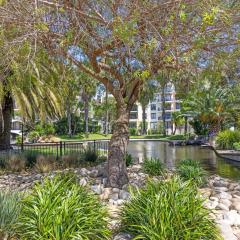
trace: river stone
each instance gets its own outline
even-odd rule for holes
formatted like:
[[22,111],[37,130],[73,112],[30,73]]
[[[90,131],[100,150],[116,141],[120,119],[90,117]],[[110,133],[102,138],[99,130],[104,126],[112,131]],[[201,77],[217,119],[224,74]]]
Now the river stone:
[[222,181],[214,181],[213,184],[214,187],[226,187],[227,188],[229,184],[227,182],[220,180]]
[[233,231],[230,225],[225,221],[223,220],[218,222],[222,235],[224,239],[225,240],[238,240],[236,236],[233,233]]
[[85,178],[81,178],[79,182],[80,185],[84,187],[85,186],[87,185],[87,179]]
[[229,211],[229,207],[221,203],[219,203],[216,208],[217,209],[224,210],[225,211]]
[[235,201],[236,198],[235,197],[233,202],[232,200],[232,209],[234,209],[238,211],[240,211],[240,201],[238,199]]
[[224,220],[228,221],[230,225],[240,225],[240,214],[238,214],[236,210],[230,210],[230,211],[225,213],[223,216]]
[[131,240],[132,238],[130,234],[124,233],[120,233],[114,237],[113,240]]
[[222,199],[221,198],[220,203],[228,207],[229,208],[232,204],[232,202],[228,199]]
[[94,185],[92,186],[91,187],[92,191],[95,192],[95,193],[100,195],[102,192],[102,186],[100,185]]
[[232,195],[230,193],[224,192],[222,192],[214,196],[217,197],[220,199],[230,199],[228,200],[232,199]]
[[108,197],[111,199],[115,201],[117,201],[119,198],[119,194],[117,193],[113,193]]
[[122,190],[120,190],[119,197],[120,199],[127,200],[131,197],[130,196],[129,192]]

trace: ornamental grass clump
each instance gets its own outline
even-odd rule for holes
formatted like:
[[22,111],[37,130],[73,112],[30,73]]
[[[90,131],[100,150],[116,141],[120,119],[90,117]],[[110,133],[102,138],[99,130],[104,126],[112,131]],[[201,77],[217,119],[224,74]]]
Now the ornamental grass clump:
[[110,232],[107,227],[107,211],[98,200],[96,196],[83,187],[78,184],[75,176],[71,175],[64,175],[60,174],[52,178],[46,178],[43,184],[39,184],[34,187],[31,193],[24,198],[21,202],[22,206],[17,227],[17,232],[20,239],[33,240],[45,239],[52,240],[73,240],[80,239],[89,240],[108,239]]
[[206,182],[206,178],[207,174],[205,170],[201,167],[199,162],[194,160],[188,159],[180,161],[180,162],[177,167],[177,172],[178,174],[184,181],[191,180],[198,186],[200,187],[204,185]]
[[237,131],[226,130],[219,132],[216,139],[216,143],[218,148],[223,149],[234,149],[234,143],[239,142],[240,142],[240,131]]
[[0,239],[7,239],[7,236],[10,237],[15,234],[14,233],[14,229],[17,222],[20,207],[19,202],[20,198],[19,194],[13,192],[5,191],[1,191],[0,194]]
[[220,240],[221,238],[214,222],[209,216],[209,210],[203,207],[203,199],[198,194],[196,186],[190,181],[184,182],[178,177],[174,177],[167,181],[149,182],[144,189],[133,190],[131,200],[124,205],[121,215],[122,221],[122,230],[133,235],[134,239],[157,240],[181,240]]
[[143,166],[143,171],[147,174],[149,174],[151,176],[158,176],[163,174],[165,168],[163,163],[162,163],[160,159],[154,158],[147,159],[149,158],[145,159],[144,160],[143,164],[142,168]]

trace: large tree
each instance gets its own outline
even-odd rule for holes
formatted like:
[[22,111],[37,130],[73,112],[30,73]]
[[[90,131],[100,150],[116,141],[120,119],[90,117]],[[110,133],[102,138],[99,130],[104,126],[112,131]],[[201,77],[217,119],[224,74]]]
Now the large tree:
[[82,71],[101,82],[116,99],[117,118],[114,125],[112,137],[109,146],[108,175],[108,184],[113,187],[120,187],[128,182],[128,178],[124,158],[129,138],[128,126],[130,111],[133,105],[138,98],[143,87],[145,80],[163,70],[168,69],[178,69],[189,66],[197,57],[206,60],[215,56],[223,48],[227,46],[235,47],[239,42],[231,25],[239,21],[238,11],[229,2],[218,0],[185,0],[181,1],[175,0],[166,1],[146,0],[135,0],[131,1],[123,0],[114,1],[106,0],[55,1],[43,0],[32,1],[26,0],[8,0],[0,9],[1,24],[5,27],[14,29],[20,34],[11,43],[21,44],[26,41],[30,42],[34,48],[39,44],[45,47],[52,55],[67,59]]

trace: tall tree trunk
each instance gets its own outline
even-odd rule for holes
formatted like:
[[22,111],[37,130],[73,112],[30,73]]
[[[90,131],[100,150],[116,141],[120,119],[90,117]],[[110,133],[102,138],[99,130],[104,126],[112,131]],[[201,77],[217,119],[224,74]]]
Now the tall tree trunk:
[[185,121],[184,134],[187,135],[188,127],[188,118],[186,115],[184,118]]
[[84,93],[83,99],[84,101],[84,113],[85,129],[85,134],[88,135],[89,133],[89,123],[88,125],[89,121],[89,100],[88,96]]
[[142,105],[142,116],[143,122],[142,131],[142,135],[146,135],[147,134],[146,121],[146,106],[144,105]]
[[7,92],[3,98],[1,106],[2,117],[0,119],[0,150],[5,150],[10,149],[11,145],[11,121],[13,113],[13,100],[10,92]]
[[165,95],[165,85],[163,85],[161,89],[162,106],[162,112],[163,128],[163,135],[166,136],[166,115],[165,117],[166,110],[165,112],[166,108]]
[[127,150],[127,146],[129,141],[129,119],[130,111],[128,111],[126,106],[122,106],[118,105],[117,108],[117,119],[114,124],[113,130],[113,134],[109,144],[108,165],[108,185],[112,187],[115,187],[120,188],[124,185],[128,183],[128,179],[126,165],[124,158]]
[[68,102],[67,109],[67,115],[68,129],[68,135],[71,139],[72,135],[72,114],[70,106],[70,105]]
[[109,129],[109,116],[108,101],[108,91],[106,91],[106,94],[105,103],[107,107],[106,108],[105,124],[104,129],[104,134],[108,135]]

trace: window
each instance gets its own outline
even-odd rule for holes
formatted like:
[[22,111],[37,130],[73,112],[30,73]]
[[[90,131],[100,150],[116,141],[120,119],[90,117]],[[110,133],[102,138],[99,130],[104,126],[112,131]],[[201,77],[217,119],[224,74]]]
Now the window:
[[171,95],[166,95],[165,97],[165,101],[171,101],[172,97],[171,99]]
[[156,111],[156,104],[151,104],[151,109],[152,111]]
[[171,104],[170,104],[166,106],[166,110],[171,110]]
[[180,103],[176,103],[176,109],[180,109]]
[[138,111],[138,106],[135,104],[132,108],[131,112],[132,111]]
[[129,124],[129,128],[137,128],[137,123],[135,122],[130,122]]
[[138,117],[138,113],[136,112],[131,112],[130,115],[130,119],[137,119]]
[[151,119],[156,119],[156,113],[151,113]]
[[165,113],[165,120],[171,120],[171,113]]

